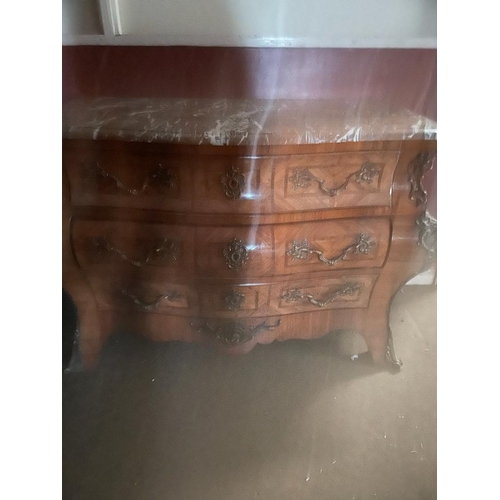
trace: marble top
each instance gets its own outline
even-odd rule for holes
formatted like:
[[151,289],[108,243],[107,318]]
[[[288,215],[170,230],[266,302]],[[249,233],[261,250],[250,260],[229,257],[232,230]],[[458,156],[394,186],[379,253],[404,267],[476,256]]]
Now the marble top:
[[283,100],[205,99],[127,98],[102,97],[78,99],[67,104],[63,109],[63,137],[77,139],[116,139],[132,141],[224,146],[229,145],[265,145],[310,144],[388,140],[437,139],[437,127],[436,122],[405,109],[391,109],[374,102],[362,101],[353,103],[345,100]]

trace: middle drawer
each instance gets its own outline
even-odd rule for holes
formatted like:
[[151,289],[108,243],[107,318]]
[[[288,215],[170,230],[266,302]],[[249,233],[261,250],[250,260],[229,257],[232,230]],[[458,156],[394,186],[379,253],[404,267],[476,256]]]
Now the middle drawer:
[[134,276],[143,269],[154,269],[155,274],[170,277],[235,278],[251,278],[325,271],[330,269],[375,268],[382,266],[388,249],[391,224],[387,218],[364,218],[288,224],[223,227],[175,225],[110,221],[96,221],[76,220],[72,232],[73,247],[80,266],[91,274],[101,274],[110,270],[123,277]]

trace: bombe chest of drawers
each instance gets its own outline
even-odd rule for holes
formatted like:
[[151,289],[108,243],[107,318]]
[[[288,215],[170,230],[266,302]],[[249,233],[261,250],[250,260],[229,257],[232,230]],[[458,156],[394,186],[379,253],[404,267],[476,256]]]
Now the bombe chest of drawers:
[[434,122],[405,110],[390,110],[375,103],[351,103],[339,101],[196,100],[97,98],[73,101],[65,107],[63,121],[63,288],[71,295],[78,311],[78,346],[85,366],[93,367],[109,334],[129,330],[159,341],[209,342],[232,352],[247,352],[257,344],[278,340],[316,338],[336,330],[354,330],[363,336],[374,362],[400,366],[393,350],[389,322],[391,298],[406,281],[425,268],[435,251],[435,224],[425,213],[426,196],[421,177],[433,166],[436,150],[436,127]]

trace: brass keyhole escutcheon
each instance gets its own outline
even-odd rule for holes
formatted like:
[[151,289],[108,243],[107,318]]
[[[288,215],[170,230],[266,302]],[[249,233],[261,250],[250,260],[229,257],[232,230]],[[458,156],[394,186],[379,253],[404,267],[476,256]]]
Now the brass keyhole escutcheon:
[[224,258],[225,256],[226,263],[230,269],[237,269],[244,265],[248,258],[248,252],[247,248],[243,245],[242,241],[235,238],[224,248],[223,252]]
[[242,193],[245,185],[245,176],[240,173],[239,169],[232,165],[229,170],[220,177],[224,192],[227,198],[234,200],[241,198]]

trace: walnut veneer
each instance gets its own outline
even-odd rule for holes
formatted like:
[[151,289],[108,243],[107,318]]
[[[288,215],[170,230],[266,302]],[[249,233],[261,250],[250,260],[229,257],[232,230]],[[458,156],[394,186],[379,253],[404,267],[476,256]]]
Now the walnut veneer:
[[294,338],[315,338],[338,329],[356,330],[364,337],[374,362],[400,366],[392,348],[388,311],[394,294],[409,278],[424,269],[435,252],[435,225],[425,217],[425,197],[420,178],[432,165],[436,149],[436,139],[377,140],[360,142],[335,142],[272,144],[217,145],[133,140],[110,136],[94,139],[67,133],[63,143],[63,285],[77,305],[79,319],[78,342],[84,364],[89,367],[96,363],[99,352],[111,332],[129,330],[156,340],[181,340],[193,342],[210,342],[233,352],[246,352],[257,344]]

